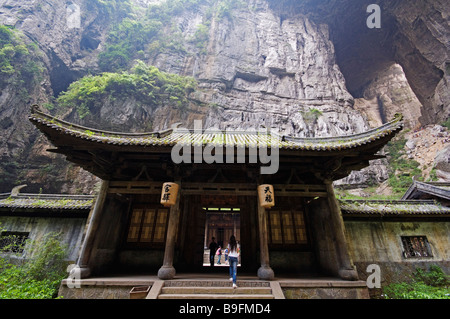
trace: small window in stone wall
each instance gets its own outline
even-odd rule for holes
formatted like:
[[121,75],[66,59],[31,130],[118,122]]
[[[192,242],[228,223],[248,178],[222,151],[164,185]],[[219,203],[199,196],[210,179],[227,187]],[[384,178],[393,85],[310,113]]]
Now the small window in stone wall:
[[414,258],[433,257],[432,255],[431,248],[427,239],[426,236],[401,236],[401,239],[403,247],[403,256],[406,258]]
[[0,252],[7,253],[11,252],[14,253],[22,253],[24,249],[25,243],[29,236],[29,232],[18,232],[6,231],[1,233],[0,238]]

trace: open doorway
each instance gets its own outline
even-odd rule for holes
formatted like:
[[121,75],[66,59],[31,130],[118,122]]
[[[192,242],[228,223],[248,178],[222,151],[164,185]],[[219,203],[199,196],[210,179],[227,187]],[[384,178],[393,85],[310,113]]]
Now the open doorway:
[[[241,224],[240,220],[241,214],[241,208],[231,207],[202,207],[202,211],[205,215],[205,226],[203,266],[206,267],[214,267],[229,266],[227,252],[227,247],[230,238],[233,234],[240,245],[240,228]],[[211,256],[211,244],[213,237],[217,246],[220,247],[220,251],[218,255],[216,248]],[[239,268],[241,265],[241,257],[239,257],[238,264]]]

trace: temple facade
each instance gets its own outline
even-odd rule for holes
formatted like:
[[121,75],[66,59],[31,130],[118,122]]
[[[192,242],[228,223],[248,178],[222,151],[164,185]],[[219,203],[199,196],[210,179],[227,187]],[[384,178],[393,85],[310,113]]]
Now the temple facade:
[[[319,276],[330,276],[348,280],[358,280],[358,273],[349,250],[341,209],[333,190],[332,182],[345,177],[351,172],[368,166],[370,160],[382,158],[377,152],[402,129],[402,117],[397,115],[390,123],[364,133],[332,138],[296,138],[285,136],[275,136],[270,132],[230,132],[192,131],[175,127],[166,131],[137,134],[101,131],[69,123],[43,113],[33,107],[30,120],[56,147],[48,151],[65,155],[67,159],[102,179],[101,189],[91,208],[78,260],[83,278],[115,272],[154,272],[162,279],[172,279],[177,272],[195,272],[203,269],[205,248],[212,236],[226,243],[230,234],[236,234],[241,246],[241,271],[256,273],[260,279],[273,279],[276,273],[313,274]],[[164,195],[166,182],[177,187],[175,200],[169,204],[165,202],[172,194]],[[261,185],[270,185],[270,198],[257,192]],[[276,161],[277,170],[263,174],[263,168],[268,168]],[[267,207],[261,203],[265,200],[271,202]]]

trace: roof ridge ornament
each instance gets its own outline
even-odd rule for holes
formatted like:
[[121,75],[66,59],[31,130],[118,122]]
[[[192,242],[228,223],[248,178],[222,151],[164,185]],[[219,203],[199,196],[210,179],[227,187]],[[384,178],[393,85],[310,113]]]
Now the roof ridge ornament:
[[11,191],[11,197],[16,197],[20,194],[20,190],[28,186],[27,184],[22,184],[24,185],[19,185],[14,187]]
[[394,116],[393,121],[399,121],[403,120],[404,117],[402,113],[398,112],[399,113],[395,113]]
[[39,110],[39,105],[37,104],[33,104],[33,106],[32,104],[30,108],[31,110],[31,114],[34,114],[38,112]]

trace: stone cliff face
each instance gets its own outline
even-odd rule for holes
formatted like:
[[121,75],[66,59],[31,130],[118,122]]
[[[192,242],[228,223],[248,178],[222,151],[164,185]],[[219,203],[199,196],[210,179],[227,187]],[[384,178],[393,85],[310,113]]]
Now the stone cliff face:
[[[165,129],[177,121],[192,128],[192,119],[203,119],[203,128],[215,127],[221,129],[275,128],[284,134],[299,136],[326,136],[345,135],[364,131],[369,127],[361,114],[353,109],[354,100],[346,89],[345,80],[336,63],[334,47],[329,38],[327,25],[315,25],[303,15],[283,20],[270,9],[267,1],[251,1],[233,10],[231,16],[222,17],[214,16],[206,23],[208,6],[183,11],[173,18],[175,27],[180,30],[179,40],[185,51],[173,50],[147,54],[142,59],[164,71],[192,76],[199,82],[199,89],[189,97],[207,107],[201,108],[191,105],[191,110],[186,115],[167,107],[155,108],[151,105],[138,105],[131,99],[121,103],[120,107],[113,101],[105,100],[99,111],[101,127],[113,123],[128,129],[127,124],[138,119],[134,118],[140,111],[136,108],[144,108],[153,129],[158,130]],[[191,41],[199,27],[208,24],[207,35],[208,40],[202,53]],[[94,124],[88,118],[83,123]],[[199,116],[192,116],[192,112]]]
[[[281,1],[269,1],[272,8],[281,14],[288,15],[303,13],[317,23],[324,23],[330,26],[331,33],[330,37],[336,48],[337,61],[346,79],[347,87],[354,97],[360,97],[365,86],[380,72],[389,68],[394,62],[400,65],[403,69],[410,86],[422,105],[420,123],[424,125],[435,123],[441,123],[450,117],[450,95],[449,82],[450,76],[448,64],[449,55],[450,19],[448,4],[442,0],[430,1],[415,0],[409,1],[368,0],[354,1],[322,0],[317,1],[313,0],[298,1],[292,0]],[[365,23],[369,15],[366,11],[369,4],[376,4],[380,5],[381,21],[381,29],[369,29]]]
[[[83,45],[92,34],[97,35],[100,42],[103,30],[108,24],[103,20],[108,17],[87,1],[79,2],[83,15],[83,29],[69,28],[67,22],[67,1],[44,1],[26,0],[22,1],[2,0],[0,4],[0,24],[14,28],[21,39],[20,43],[29,46],[36,45],[32,53],[41,67],[34,82],[23,84],[23,78],[16,81],[9,81],[1,88],[0,99],[0,121],[7,124],[0,125],[0,154],[1,158],[0,167],[1,192],[9,191],[14,185],[23,183],[31,185],[26,190],[38,192],[41,187],[50,192],[60,192],[62,186],[64,191],[70,188],[71,192],[89,192],[93,185],[79,186],[77,178],[73,179],[79,169],[67,164],[61,157],[56,156],[44,151],[51,146],[27,120],[30,106],[36,103],[42,105],[51,103],[55,95],[66,89],[70,83],[85,74],[96,62],[96,51]],[[10,79],[17,76],[2,73],[1,78]]]
[[356,98],[354,108],[359,110],[366,116],[369,121],[370,126],[377,127],[391,118],[397,113],[402,113],[404,116],[405,126],[410,129],[414,129],[420,126],[419,119],[421,115],[421,107],[422,105],[410,87],[401,66],[397,64],[394,64],[388,68],[379,72],[371,82],[366,85],[362,93],[362,97]]
[[[233,11],[232,18],[213,18],[209,31],[209,39],[206,49],[206,54],[181,58],[163,54],[153,58],[149,61],[163,70],[175,70],[180,67],[179,60],[186,61],[181,68],[183,74],[192,75],[197,79],[201,90],[194,97],[203,103],[214,106],[205,115],[204,126],[222,129],[274,128],[285,134],[300,136],[320,136],[343,135],[363,131],[368,128],[361,115],[352,108],[354,101],[345,86],[345,81],[336,63],[333,45],[329,39],[327,26],[314,24],[302,15],[283,20],[270,9],[266,1],[249,1],[247,5]],[[197,12],[197,17],[192,17],[193,12],[179,18],[179,23],[184,25],[183,37],[187,39],[192,36],[191,32],[197,28],[196,24],[202,23],[202,12]],[[154,127],[158,129],[164,128],[156,122]]]
[[[154,51],[157,41],[149,42],[138,58],[164,71],[195,78],[199,87],[189,95],[189,103],[183,110],[167,103],[160,105],[138,102],[132,97],[124,99],[108,98],[102,100],[94,115],[80,118],[74,110],[53,109],[59,116],[87,126],[125,131],[162,130],[180,121],[184,127],[192,127],[194,119],[201,119],[204,128],[234,129],[273,128],[284,134],[303,137],[345,135],[364,131],[390,119],[395,112],[408,110],[405,115],[409,127],[416,127],[424,122],[440,123],[448,117],[448,73],[445,63],[448,52],[448,21],[443,4],[436,0],[421,9],[433,15],[421,15],[418,3],[410,10],[400,4],[381,4],[389,15],[386,28],[395,20],[395,34],[387,38],[395,49],[378,46],[373,55],[369,54],[367,39],[359,44],[352,41],[363,39],[363,35],[341,36],[353,26],[345,22],[364,20],[365,6],[362,14],[345,2],[339,6],[332,1],[312,3],[306,0],[301,6],[290,1],[272,1],[256,0],[244,2],[229,1],[213,1],[179,10],[161,27],[176,44]],[[24,1],[2,0],[0,4],[0,20],[2,24],[13,26],[25,35],[26,41],[36,43],[44,67],[41,80],[29,88],[29,98],[20,100],[16,98],[17,87],[9,85],[2,89],[0,97],[0,123],[10,119],[10,126],[1,130],[2,137],[8,136],[9,141],[1,142],[2,163],[16,163],[0,166],[0,175],[8,175],[0,191],[9,191],[16,183],[29,183],[35,188],[43,187],[46,191],[91,192],[96,179],[64,162],[61,157],[44,152],[49,143],[26,121],[30,104],[50,105],[58,94],[66,90],[70,83],[90,73],[99,73],[98,55],[107,48],[109,32],[114,29],[113,21],[119,21],[130,14],[114,1],[79,0],[75,1]],[[385,181],[389,173],[385,161],[378,161],[361,174],[352,174],[344,183],[362,185]],[[158,5],[166,1],[133,0],[134,12],[131,17],[137,20],[142,18],[148,5]],[[79,8],[81,14],[79,28],[68,25],[69,4]],[[423,36],[430,40],[424,45],[416,33],[407,30],[414,16]],[[418,74],[413,69],[409,50],[416,50],[422,71]],[[367,57],[376,57],[371,67],[363,68],[354,63]],[[386,36],[378,31],[376,39]],[[427,79],[426,87],[420,84]],[[360,33],[368,32],[365,27]]]

